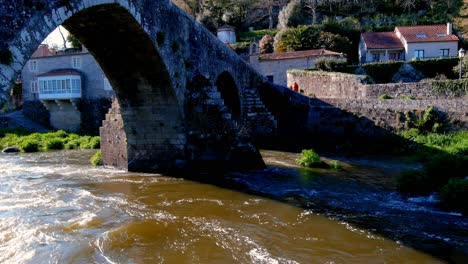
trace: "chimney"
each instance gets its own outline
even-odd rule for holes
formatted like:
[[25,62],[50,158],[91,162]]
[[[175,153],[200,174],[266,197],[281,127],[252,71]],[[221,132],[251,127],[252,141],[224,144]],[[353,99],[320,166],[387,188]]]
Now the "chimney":
[[447,32],[446,32],[448,36],[452,35],[454,33],[452,32],[453,28],[452,23],[448,22],[447,25]]

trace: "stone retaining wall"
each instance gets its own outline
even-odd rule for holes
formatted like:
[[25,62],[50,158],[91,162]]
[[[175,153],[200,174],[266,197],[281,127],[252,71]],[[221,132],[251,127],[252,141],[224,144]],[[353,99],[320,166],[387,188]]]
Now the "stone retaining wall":
[[303,94],[310,97],[327,98],[356,99],[375,99],[384,94],[396,99],[405,96],[410,96],[416,99],[422,100],[431,99],[451,99],[456,97],[448,93],[441,93],[434,90],[431,83],[399,83],[377,84],[364,84],[364,76],[342,73],[335,73],[316,71],[290,70],[287,74],[289,88],[295,81]]

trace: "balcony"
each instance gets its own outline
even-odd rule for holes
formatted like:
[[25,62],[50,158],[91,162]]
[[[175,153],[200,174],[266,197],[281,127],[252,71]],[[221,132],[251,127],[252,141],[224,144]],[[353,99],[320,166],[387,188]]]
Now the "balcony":
[[39,100],[65,100],[80,99],[82,95],[81,82],[81,77],[79,73],[75,71],[57,71],[53,72],[47,73],[38,76],[38,88]]

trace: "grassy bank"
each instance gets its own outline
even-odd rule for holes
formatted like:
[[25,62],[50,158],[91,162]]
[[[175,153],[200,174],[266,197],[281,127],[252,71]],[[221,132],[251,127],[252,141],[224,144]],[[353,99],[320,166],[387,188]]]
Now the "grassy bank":
[[56,150],[67,149],[98,149],[100,146],[100,138],[97,136],[84,136],[72,133],[68,133],[62,130],[54,132],[40,133],[32,133],[27,131],[15,129],[13,130],[8,130],[2,129],[0,132],[0,148],[2,149],[8,147],[17,147],[22,152],[32,152]]
[[401,134],[401,135],[412,143],[407,146],[410,153],[410,158],[418,161],[423,164],[423,169],[418,171],[404,171],[398,179],[398,191],[405,193],[419,195],[425,195],[434,192],[439,192],[440,205],[445,209],[457,211],[467,215],[468,209],[468,131],[451,134],[422,134],[417,130],[411,129]]

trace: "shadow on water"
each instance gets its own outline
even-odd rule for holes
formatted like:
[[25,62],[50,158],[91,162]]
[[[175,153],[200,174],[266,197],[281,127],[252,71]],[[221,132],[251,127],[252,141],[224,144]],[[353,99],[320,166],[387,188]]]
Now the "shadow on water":
[[[374,121],[348,112],[315,98],[306,97],[281,87],[265,84],[260,90],[262,100],[278,121],[277,135],[273,137],[259,137],[255,139],[257,145],[265,149],[298,152],[302,149],[313,148],[320,153],[332,153],[342,156],[338,160],[367,165],[355,167],[351,166],[340,172],[298,168],[294,163],[295,154],[285,155],[281,154],[268,163],[267,169],[249,172],[223,173],[216,171],[191,177],[190,179],[281,201],[325,215],[333,219],[341,220],[417,249],[445,261],[452,263],[468,263],[468,219],[460,214],[444,212],[436,207],[435,196],[413,197],[403,195],[395,191],[395,178],[402,170],[400,165],[405,162],[399,159],[396,166],[382,166],[371,166],[368,161],[373,161],[382,157],[407,155],[416,151],[436,156],[440,155],[448,159],[458,159],[455,155],[421,145],[396,135],[388,130],[376,125]],[[439,187],[448,182],[447,171],[437,170],[441,175],[433,179]],[[369,160],[354,158],[363,154],[371,157]],[[467,169],[466,165],[461,165],[461,173],[466,173]],[[367,174],[363,179],[358,173]]]

